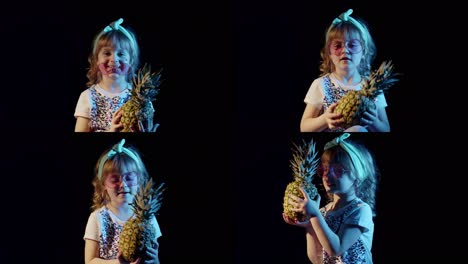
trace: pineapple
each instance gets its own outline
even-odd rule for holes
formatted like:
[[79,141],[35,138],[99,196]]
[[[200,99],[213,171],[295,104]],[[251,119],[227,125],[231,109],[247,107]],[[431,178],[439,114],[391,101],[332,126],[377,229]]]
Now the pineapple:
[[154,116],[155,111],[153,107],[152,101],[154,101],[159,92],[159,87],[161,83],[161,70],[157,73],[151,73],[150,66],[144,64],[143,68],[138,71],[137,76],[133,78],[133,88],[131,92],[130,98],[122,107],[122,112],[121,123],[123,124],[123,128],[121,132],[128,132],[139,131],[139,127],[138,122],[141,121],[146,125],[146,120],[152,120]]
[[308,144],[304,140],[301,145],[294,144],[293,153],[293,159],[290,161],[293,173],[294,180],[287,185],[283,201],[283,212],[288,217],[300,221],[306,221],[306,216],[300,213],[292,211],[293,206],[288,203],[289,199],[289,194],[293,194],[301,198],[305,198],[299,188],[302,186],[311,199],[314,199],[318,193],[316,186],[312,182],[313,176],[315,175],[319,160],[315,149],[315,143],[312,139]]
[[123,227],[119,240],[119,249],[122,253],[122,257],[128,262],[132,262],[139,258],[147,247],[151,247],[154,239],[156,230],[153,225],[150,224],[152,216],[160,209],[164,184],[160,184],[156,189],[154,187],[152,179],[149,179],[145,185],[140,187],[131,205],[134,212],[134,217],[127,221]]
[[369,109],[375,109],[374,99],[380,94],[392,86],[397,80],[393,71],[393,66],[391,61],[388,62],[384,61],[377,70],[375,70],[371,73],[370,78],[365,80],[361,90],[357,91],[350,91],[343,96],[339,101],[334,111],[336,113],[342,114],[344,122],[342,126],[346,128],[360,124],[360,120],[364,112],[365,112]]

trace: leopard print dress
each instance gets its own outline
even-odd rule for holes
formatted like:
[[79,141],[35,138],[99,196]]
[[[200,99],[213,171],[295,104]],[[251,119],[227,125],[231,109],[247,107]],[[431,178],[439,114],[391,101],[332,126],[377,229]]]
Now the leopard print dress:
[[113,113],[117,111],[124,103],[128,101],[130,97],[130,93],[128,89],[119,95],[113,97],[109,97],[98,92],[94,86],[90,90],[91,107],[90,108],[90,126],[92,131],[96,132],[100,132],[107,131],[110,127]]
[[[331,256],[324,250],[322,250],[322,258],[323,264],[372,264],[372,255],[370,251],[370,245],[365,245],[365,242],[361,236],[349,249],[340,256]],[[321,208],[320,210],[330,228],[334,233],[339,234],[344,223],[350,215],[360,208],[359,207],[363,205],[363,201],[357,198],[348,205],[336,211],[327,211],[326,207]],[[368,228],[373,234],[373,227],[371,228],[365,227]]]
[[[329,75],[328,75],[324,77],[323,81],[324,87],[323,86],[324,97],[324,101],[322,111],[319,113],[322,114],[330,107],[330,105],[336,102],[343,97],[346,93],[350,91],[351,90],[346,90],[340,87],[341,86],[336,86],[331,80]],[[339,128],[335,128],[331,129],[327,128],[324,132],[341,132],[345,130],[345,128],[337,127]]]

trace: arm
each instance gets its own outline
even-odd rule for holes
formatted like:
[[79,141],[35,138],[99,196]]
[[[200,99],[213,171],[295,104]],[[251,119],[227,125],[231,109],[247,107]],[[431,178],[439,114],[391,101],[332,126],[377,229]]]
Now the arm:
[[76,119],[75,130],[75,132],[90,132],[90,128],[88,124],[89,124],[89,119],[87,118],[78,116]]
[[319,241],[315,232],[311,226],[310,226],[306,228],[307,234],[306,232],[307,250],[307,254],[310,261],[314,264],[322,264],[322,247]]
[[317,215],[318,216],[311,217],[310,221],[320,243],[323,247],[326,252],[332,256],[336,256],[341,255],[351,247],[358,239],[361,236],[362,232],[361,228],[355,225],[345,225],[341,237],[334,233],[329,227],[325,220],[321,214]]
[[330,106],[322,115],[319,115],[323,105],[317,105],[307,104],[302,117],[300,127],[301,132],[319,132],[324,130],[328,128],[334,128],[338,126],[343,122],[340,114],[333,113],[336,106],[336,103]]
[[81,93],[78,100],[75,110],[74,115],[76,119],[75,130],[75,132],[91,132],[91,129],[89,125],[90,117],[90,105],[91,105],[90,101],[89,90],[86,90]]
[[85,242],[85,264],[98,264],[102,263],[109,264],[119,264],[120,262],[116,259],[110,260],[106,260],[99,258],[99,246],[97,241],[86,239]]
[[[340,232],[341,236],[339,236],[330,229],[319,209],[320,201],[321,199],[319,194],[315,200],[310,199],[309,195],[301,187],[300,190],[303,195],[303,199],[291,194],[289,195],[291,199],[288,203],[296,207],[293,211],[299,212],[310,217],[308,225],[313,230],[313,234],[309,229],[308,232],[311,237],[307,239],[308,245],[308,255],[311,262],[317,255],[317,244],[321,245],[328,254],[332,256],[342,255],[347,250],[356,242],[362,233],[361,228],[356,225],[349,225],[345,223],[343,232]],[[356,215],[361,218],[361,213]],[[358,213],[362,211],[355,211]],[[357,223],[360,221],[354,221]]]

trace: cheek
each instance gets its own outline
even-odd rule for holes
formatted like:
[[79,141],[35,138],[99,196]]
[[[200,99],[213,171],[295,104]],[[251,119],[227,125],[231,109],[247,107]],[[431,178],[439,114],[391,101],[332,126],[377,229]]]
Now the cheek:
[[103,75],[107,75],[108,74],[106,68],[106,64],[104,63],[100,63],[98,66],[98,67],[100,71]]
[[121,74],[127,74],[130,68],[130,64],[126,63],[127,62],[123,62],[121,63],[119,69],[120,67]]
[[363,56],[362,52],[358,54],[354,54],[353,56],[353,60],[355,63],[356,64],[360,64],[361,60],[362,62]]

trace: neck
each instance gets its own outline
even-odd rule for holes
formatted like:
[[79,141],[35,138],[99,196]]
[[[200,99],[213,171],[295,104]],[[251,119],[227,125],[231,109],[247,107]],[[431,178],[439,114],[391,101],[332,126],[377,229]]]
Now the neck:
[[120,204],[116,204],[112,201],[105,206],[111,211],[120,219],[124,221],[128,220],[129,218],[133,216],[133,211],[131,207],[126,203]]
[[340,82],[346,85],[355,85],[361,82],[361,77],[359,73],[355,70],[353,71],[349,71],[339,70],[337,69],[336,71],[332,73],[333,77],[339,81]]
[[101,88],[105,90],[110,92],[117,93],[122,91],[128,88],[128,83],[122,78],[116,79],[112,79],[108,77],[104,77],[98,84]]
[[331,210],[336,210],[341,208],[347,205],[351,202],[357,198],[357,196],[354,193],[350,194],[344,194],[336,195],[335,193],[331,207]]

